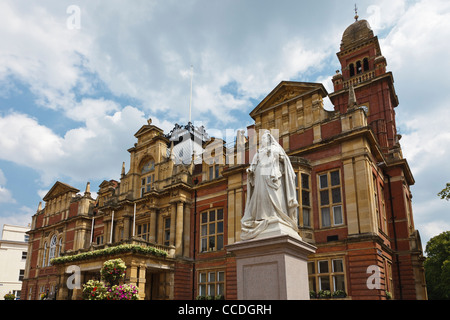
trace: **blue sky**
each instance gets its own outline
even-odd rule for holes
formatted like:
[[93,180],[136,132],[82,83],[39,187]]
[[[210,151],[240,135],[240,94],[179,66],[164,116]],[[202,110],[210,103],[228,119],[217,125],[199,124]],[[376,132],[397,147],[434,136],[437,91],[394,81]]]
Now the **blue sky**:
[[[83,191],[88,180],[94,193],[103,180],[119,179],[122,162],[129,166],[128,150],[135,142],[134,134],[149,118],[168,133],[176,123],[186,123],[188,119],[191,65],[194,65],[192,108],[192,121],[204,124],[208,132],[224,133],[225,129],[243,129],[252,122],[249,113],[281,80],[320,82],[332,93],[331,77],[340,66],[336,56],[344,29],[354,21],[354,1],[243,0],[85,1],[4,1],[0,2],[0,16],[3,26],[0,30],[0,165],[0,223],[26,225],[36,211],[39,201],[57,180],[67,183]],[[357,1],[359,18],[366,19],[379,38],[382,52],[393,75],[400,104],[396,110],[398,127],[403,136],[401,144],[417,182],[412,188],[416,229],[420,231],[424,246],[429,238],[450,229],[449,203],[435,196],[450,179],[449,153],[450,149],[449,109],[450,65],[450,2],[443,0],[393,0],[371,1]],[[79,21],[73,11],[67,10],[72,4],[79,8]],[[80,28],[71,28],[76,21]]]

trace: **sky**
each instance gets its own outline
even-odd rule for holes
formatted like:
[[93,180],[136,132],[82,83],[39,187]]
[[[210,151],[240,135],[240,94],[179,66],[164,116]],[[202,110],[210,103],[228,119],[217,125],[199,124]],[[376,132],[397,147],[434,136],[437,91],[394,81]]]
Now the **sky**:
[[[57,180],[84,191],[89,180],[94,197],[102,180],[119,179],[123,161],[129,169],[129,149],[136,141],[134,134],[151,118],[153,123],[168,133],[176,124],[187,124],[191,105],[191,120],[196,125],[204,125],[210,136],[221,137],[226,129],[244,129],[253,122],[248,113],[283,80],[323,83],[329,93],[333,92],[331,78],[340,67],[336,54],[344,31],[354,20],[354,7],[357,2],[359,19],[367,20],[380,42],[381,50],[393,75],[400,104],[396,109],[397,128],[402,135],[401,146],[415,178],[412,188],[415,228],[419,230],[424,248],[430,238],[450,229],[450,203],[436,196],[450,179],[450,110],[447,106],[450,96],[450,2],[446,0],[351,0],[326,0],[312,1],[290,0],[212,0],[48,1],[0,0],[0,7],[0,195],[0,224],[27,225],[43,197]],[[325,108],[331,110],[332,104],[326,98]]]

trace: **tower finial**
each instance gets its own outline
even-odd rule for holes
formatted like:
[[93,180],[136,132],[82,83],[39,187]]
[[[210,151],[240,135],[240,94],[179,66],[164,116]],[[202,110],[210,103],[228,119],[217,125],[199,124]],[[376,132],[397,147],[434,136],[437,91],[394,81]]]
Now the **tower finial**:
[[358,9],[356,3],[355,4],[355,10],[354,8],[355,12],[355,17],[354,15],[355,21],[357,21],[359,16],[358,15]]

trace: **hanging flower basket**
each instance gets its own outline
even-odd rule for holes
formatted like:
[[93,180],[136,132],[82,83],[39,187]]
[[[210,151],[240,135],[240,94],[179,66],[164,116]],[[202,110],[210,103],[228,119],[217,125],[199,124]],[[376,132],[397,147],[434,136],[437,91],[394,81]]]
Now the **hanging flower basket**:
[[102,278],[105,282],[109,284],[110,287],[112,287],[119,284],[119,281],[123,279],[125,277],[126,267],[126,266],[123,260],[119,258],[120,259],[114,259],[106,261],[103,265],[102,269],[100,270],[100,274]]

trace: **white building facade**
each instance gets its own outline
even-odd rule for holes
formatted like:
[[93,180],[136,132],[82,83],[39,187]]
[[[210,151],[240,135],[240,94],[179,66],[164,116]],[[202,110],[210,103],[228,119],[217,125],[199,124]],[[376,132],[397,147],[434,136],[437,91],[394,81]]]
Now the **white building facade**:
[[4,224],[2,231],[2,236],[0,240],[0,300],[4,299],[5,294],[10,293],[15,295],[16,299],[20,299],[22,283],[22,280],[24,276],[28,247],[28,236],[26,233],[31,227],[16,226]]

